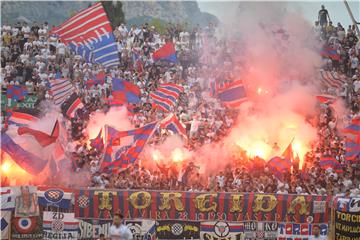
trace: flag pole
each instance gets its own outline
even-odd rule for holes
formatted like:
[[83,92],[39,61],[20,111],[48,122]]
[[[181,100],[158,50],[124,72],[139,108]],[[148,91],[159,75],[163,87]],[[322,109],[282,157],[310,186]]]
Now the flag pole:
[[350,17],[352,21],[354,26],[355,26],[357,33],[357,34],[360,38],[360,33],[359,28],[357,24],[360,24],[360,23],[356,21],[353,15],[349,5],[346,0],[343,0],[346,8]]

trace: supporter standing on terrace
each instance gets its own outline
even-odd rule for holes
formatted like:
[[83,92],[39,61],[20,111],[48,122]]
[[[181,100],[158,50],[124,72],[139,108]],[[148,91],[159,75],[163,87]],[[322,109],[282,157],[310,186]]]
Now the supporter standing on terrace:
[[130,230],[124,223],[124,216],[120,213],[116,213],[114,216],[113,223],[110,228],[110,239],[113,240],[132,240],[133,238],[132,232]]

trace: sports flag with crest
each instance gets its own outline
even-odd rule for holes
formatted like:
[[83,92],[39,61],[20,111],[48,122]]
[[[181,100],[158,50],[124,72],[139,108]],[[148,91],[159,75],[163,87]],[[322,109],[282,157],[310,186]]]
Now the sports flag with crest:
[[72,191],[73,190],[64,188],[56,187],[51,187],[39,186],[37,190],[37,193],[39,206],[46,207],[51,206],[55,206],[62,209],[69,209],[71,206]]
[[137,159],[139,155],[143,149],[148,140],[152,135],[159,123],[155,122],[146,125],[143,127],[127,131],[119,131],[107,125],[105,126],[106,136],[106,143],[107,145],[105,154],[104,159],[102,163],[102,169],[107,170],[114,170],[117,168],[126,168],[129,164],[133,164]]
[[150,92],[150,96],[153,100],[156,107],[166,112],[170,112],[173,107],[176,103],[180,95],[180,93],[184,91],[183,87],[179,85],[171,83],[167,83],[165,84],[161,84],[155,92],[151,93]]
[[12,212],[10,211],[1,211],[1,239],[9,239],[9,235],[11,226],[11,216]]
[[60,40],[77,54],[82,56],[85,61],[101,64],[106,67],[117,66],[120,62],[116,43],[109,20],[101,2],[98,2],[74,15],[74,16],[65,21],[62,25],[51,30],[51,33],[58,35]]
[[44,240],[61,239],[73,240],[77,240],[78,238],[79,224],[79,220],[75,218],[74,213],[51,212],[43,212],[43,222]]

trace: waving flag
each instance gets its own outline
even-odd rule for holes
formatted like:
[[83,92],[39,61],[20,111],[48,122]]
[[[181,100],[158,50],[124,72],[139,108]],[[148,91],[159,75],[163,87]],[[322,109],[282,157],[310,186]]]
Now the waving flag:
[[322,49],[321,54],[323,57],[327,57],[333,60],[337,60],[338,62],[340,59],[340,55],[337,51],[337,50],[331,47],[327,46],[326,46]]
[[112,90],[113,100],[124,103],[135,103],[135,104],[140,102],[140,92],[141,94],[139,87],[127,81],[119,79],[113,78],[112,81]]
[[166,83],[168,84],[161,84],[155,92],[151,93],[150,92],[150,96],[153,100],[155,106],[164,111],[167,112],[171,111],[172,108],[176,103],[180,95],[180,93],[184,91],[183,87],[179,85],[171,83]]
[[7,112],[8,116],[8,124],[10,125],[25,126],[35,122],[39,120],[40,111],[39,111],[35,109],[19,109],[15,111],[9,111]]
[[109,67],[119,65],[119,57],[117,49],[117,44],[113,35],[111,26],[105,11],[101,3],[100,2],[94,4],[88,8],[81,11],[74,16],[65,21],[62,25],[52,30],[51,33],[58,35],[60,40],[66,44],[71,49],[84,58],[87,62],[91,62],[101,64],[106,67]]
[[28,134],[33,136],[39,144],[43,147],[45,147],[55,142],[57,139],[59,135],[59,125],[58,121],[56,121],[53,129],[51,135],[49,135],[41,131],[40,131],[26,127],[19,127],[18,129],[18,133],[19,135]]
[[240,105],[247,100],[245,88],[241,80],[237,80],[229,84],[227,84],[222,88],[218,89],[217,94],[218,99],[226,106],[229,107],[236,107]]
[[288,146],[282,154],[282,156],[288,160],[290,160],[290,162],[292,162],[294,158],[292,146],[293,139]]
[[349,139],[347,139],[345,143],[345,147],[346,151],[345,155],[345,159],[349,161],[356,161],[358,156],[359,156],[360,152],[360,145],[356,142],[352,141]]
[[96,138],[92,139],[90,139],[90,145],[91,147],[96,149],[101,152],[103,150],[104,146],[102,135],[102,128]]
[[323,94],[319,95],[317,95],[316,98],[320,103],[325,104],[331,104],[335,102],[336,101],[336,97],[331,95]]
[[351,124],[344,129],[344,132],[350,134],[352,134],[356,136],[359,136],[360,132],[360,116],[358,116],[356,117],[351,120]]
[[177,60],[176,51],[173,43],[168,42],[159,49],[153,53],[153,57],[154,61],[164,60],[165,61],[173,62],[177,62]]
[[107,146],[105,155],[104,160],[102,163],[102,169],[113,170],[117,168],[125,168],[129,165],[134,163],[143,149],[148,140],[152,135],[158,124],[157,122],[154,122],[137,129],[126,131],[118,131],[110,126],[106,126],[107,136]]
[[186,129],[183,126],[178,119],[175,114],[170,114],[170,115],[160,122],[160,128],[165,129],[171,130],[173,132],[179,134],[186,139],[187,139]]
[[291,159],[283,157],[274,157],[268,161],[267,164],[267,165],[269,168],[279,180],[280,179],[284,176],[283,175],[284,171],[290,171],[292,163],[291,164]]
[[7,92],[6,94],[8,99],[13,99],[11,100],[19,101],[24,100],[25,96],[27,96],[28,93],[26,88],[25,86],[17,85],[9,85],[7,88]]
[[74,93],[75,89],[69,79],[65,78],[62,78],[58,79],[54,79],[49,81],[50,83],[50,88],[53,99],[55,104],[57,105],[61,105],[70,95]]
[[322,156],[320,159],[319,164],[321,168],[326,169],[332,168],[333,169],[338,173],[343,171],[341,165],[334,157],[328,156]]
[[21,167],[29,173],[34,175],[40,173],[44,168],[45,167],[47,162],[43,160],[31,153],[25,150],[13,141],[6,133],[2,133],[1,136],[1,150],[5,152]]
[[84,105],[81,100],[76,93],[73,93],[69,98],[65,100],[61,107],[63,114],[71,118],[73,118],[74,117],[77,110],[83,108],[84,106]]
[[334,88],[338,89],[342,87],[346,81],[346,76],[344,75],[339,74],[336,72],[326,71],[322,69],[320,71],[320,81],[322,85],[328,88]]

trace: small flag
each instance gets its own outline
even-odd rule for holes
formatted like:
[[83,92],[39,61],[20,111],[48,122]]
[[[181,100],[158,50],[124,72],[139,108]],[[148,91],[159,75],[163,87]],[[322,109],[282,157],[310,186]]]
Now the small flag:
[[[152,135],[159,123],[155,122],[146,125],[143,127],[127,131],[118,131],[111,127],[106,125],[107,138],[107,146],[105,155],[109,155],[105,157],[102,163],[102,169],[113,170],[117,168],[125,168],[129,165],[134,163],[143,149],[148,140]],[[117,147],[113,149],[114,145]]]
[[322,49],[321,54],[323,57],[327,57],[333,60],[339,61],[340,59],[340,55],[337,51],[337,50],[332,47],[326,46]]
[[92,139],[90,139],[90,145],[91,147],[96,149],[101,152],[104,148],[104,143],[102,137],[102,129],[100,129],[100,131],[96,138]]
[[57,105],[61,105],[69,96],[75,92],[75,89],[69,79],[65,78],[62,78],[58,79],[54,79],[49,81],[50,83],[50,88],[53,99],[55,104]]
[[292,163],[291,164],[291,159],[286,158],[282,157],[274,157],[267,162],[267,165],[269,168],[274,174],[278,179],[282,179],[284,171],[290,171]]
[[247,98],[245,88],[241,80],[237,80],[229,84],[222,88],[217,90],[217,96],[218,98],[225,106],[230,107],[236,107],[240,106],[243,102],[247,101]]
[[331,168],[335,170],[337,172],[342,172],[342,168],[340,163],[333,157],[329,156],[322,156],[320,159],[319,163],[320,167],[326,170],[327,169]]
[[180,95],[180,93],[184,91],[183,87],[179,85],[171,83],[166,83],[168,84],[161,84],[155,92],[151,93],[150,92],[150,96],[153,100],[155,106],[165,112],[170,112],[172,108],[176,103]]
[[76,112],[78,109],[82,109],[84,106],[84,105],[81,100],[76,93],[73,93],[62,105],[61,107],[63,114],[69,117],[69,118],[73,118],[74,117]]
[[172,113],[170,115],[160,122],[160,128],[165,129],[171,130],[174,133],[180,134],[180,135],[186,139],[187,139],[186,129],[183,126],[180,122],[176,115]]
[[134,104],[140,103],[140,95],[141,93],[139,87],[125,80],[124,80],[113,78],[112,81],[112,90],[113,100],[124,103],[136,103]]
[[153,53],[153,60],[156,61],[162,60],[172,62],[177,62],[177,60],[176,51],[173,43],[168,42],[159,49]]
[[27,90],[25,86],[17,85],[9,85],[7,88],[7,94],[6,94],[8,99],[13,99],[11,100],[19,101],[24,100],[25,96],[29,95],[28,94]]

